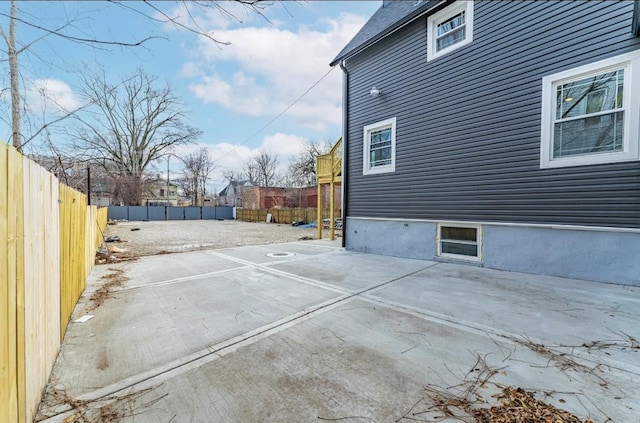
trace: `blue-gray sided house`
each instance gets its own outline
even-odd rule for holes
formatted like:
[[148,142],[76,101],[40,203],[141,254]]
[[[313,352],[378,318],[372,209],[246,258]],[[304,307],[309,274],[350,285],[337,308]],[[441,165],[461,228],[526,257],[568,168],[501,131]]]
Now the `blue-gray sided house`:
[[330,65],[340,65],[344,73],[344,244],[348,250],[421,259],[474,264],[491,268],[640,286],[640,7],[638,1],[411,1],[386,1]]

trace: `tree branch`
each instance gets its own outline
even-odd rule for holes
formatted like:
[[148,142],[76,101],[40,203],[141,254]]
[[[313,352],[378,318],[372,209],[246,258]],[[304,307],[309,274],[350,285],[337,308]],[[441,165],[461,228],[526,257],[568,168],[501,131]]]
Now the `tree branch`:
[[12,17],[6,13],[0,12],[0,15],[14,20],[31,27],[45,32],[71,41],[83,43],[109,45],[127,47],[135,47],[140,46],[144,43],[152,39],[167,39],[164,37],[154,36],[150,36],[136,42],[112,41],[77,37],[57,32],[53,29],[46,28],[17,17],[18,16]]

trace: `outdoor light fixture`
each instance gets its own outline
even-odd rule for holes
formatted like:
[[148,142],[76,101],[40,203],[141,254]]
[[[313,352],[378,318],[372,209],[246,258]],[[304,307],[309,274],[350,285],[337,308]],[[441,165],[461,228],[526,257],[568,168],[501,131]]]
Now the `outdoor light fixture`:
[[378,90],[375,86],[373,87],[372,87],[370,91],[370,95],[373,97],[376,97],[380,95],[381,93],[379,89]]

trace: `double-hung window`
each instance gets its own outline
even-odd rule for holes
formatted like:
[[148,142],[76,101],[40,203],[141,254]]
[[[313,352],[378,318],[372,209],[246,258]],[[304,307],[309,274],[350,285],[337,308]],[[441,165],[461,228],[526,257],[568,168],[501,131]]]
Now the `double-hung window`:
[[546,168],[639,160],[639,126],[637,118],[640,114],[640,98],[637,94],[640,90],[640,52],[634,52],[576,68],[543,78],[541,152],[541,167]]
[[428,37],[427,56],[427,60],[431,60],[471,42],[473,38],[473,1],[458,1],[444,9],[428,17],[427,22]]
[[395,172],[396,118],[392,118],[369,125],[364,127],[363,160],[363,174],[370,174],[391,172]]

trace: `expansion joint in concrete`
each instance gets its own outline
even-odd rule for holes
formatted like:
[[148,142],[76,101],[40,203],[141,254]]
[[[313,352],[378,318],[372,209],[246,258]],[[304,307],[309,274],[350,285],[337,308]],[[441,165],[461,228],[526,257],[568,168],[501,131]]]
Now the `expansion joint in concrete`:
[[[337,297],[290,315],[266,325],[210,346],[181,359],[175,360],[167,364],[130,377],[92,392],[79,396],[76,400],[85,401],[100,401],[108,398],[114,398],[125,392],[129,394],[134,390],[141,390],[154,387],[169,379],[218,359],[240,348],[247,346],[312,318],[320,314],[333,309],[354,299],[362,297],[366,294],[403,279],[419,273],[430,267],[437,266],[437,264],[430,264],[419,269],[383,282],[377,283],[359,290],[349,291],[327,284],[261,265],[235,258],[211,251],[210,254],[228,259],[248,266],[252,266],[268,272],[304,283],[312,284],[341,294]],[[59,423],[73,415],[73,410],[61,409],[58,414],[47,419],[42,423]],[[177,283],[194,277],[169,280],[159,283]],[[195,278],[204,276],[196,274]]]

